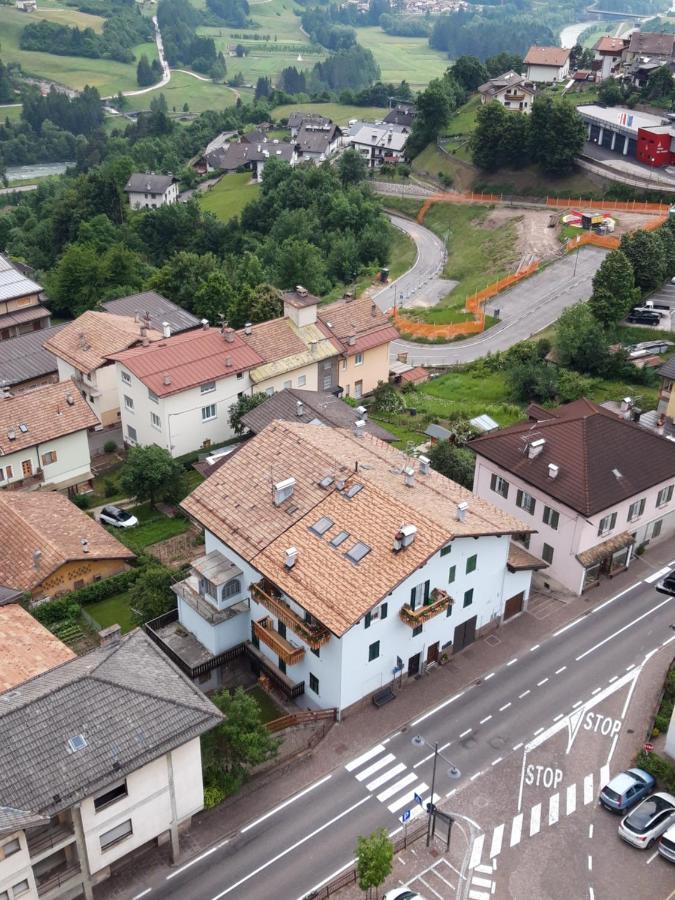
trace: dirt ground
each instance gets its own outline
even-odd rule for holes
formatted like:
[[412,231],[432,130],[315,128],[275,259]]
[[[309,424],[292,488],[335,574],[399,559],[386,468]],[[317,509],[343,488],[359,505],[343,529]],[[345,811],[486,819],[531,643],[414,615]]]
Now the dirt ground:
[[518,244],[517,249],[520,257],[533,255],[540,260],[549,259],[559,254],[562,246],[559,240],[557,228],[549,228],[548,224],[552,213],[546,210],[516,209],[504,207],[498,208],[492,210],[483,223],[483,227],[497,227],[511,221],[515,221],[518,233]]

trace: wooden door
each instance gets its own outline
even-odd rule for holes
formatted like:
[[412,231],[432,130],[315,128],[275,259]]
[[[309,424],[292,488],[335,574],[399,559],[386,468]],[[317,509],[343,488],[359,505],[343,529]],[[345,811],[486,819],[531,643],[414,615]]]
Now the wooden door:
[[504,611],[504,620],[507,620],[523,611],[524,603],[524,592],[520,592],[520,593],[508,599],[505,604]]
[[32,460],[23,460],[22,463],[22,471],[23,477],[28,477],[32,476],[33,472],[32,465]]
[[411,677],[416,675],[419,673],[420,665],[420,658],[421,654],[417,653],[409,658],[408,667],[408,676]]
[[439,642],[436,642],[428,647],[426,661],[427,665],[433,662],[437,662],[439,657]]

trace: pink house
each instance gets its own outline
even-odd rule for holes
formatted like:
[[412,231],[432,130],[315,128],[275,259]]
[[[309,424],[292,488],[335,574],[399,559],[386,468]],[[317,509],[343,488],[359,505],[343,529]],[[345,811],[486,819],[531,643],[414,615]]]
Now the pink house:
[[475,439],[470,445],[477,455],[473,491],[509,513],[531,523],[536,533],[523,536],[522,542],[531,552],[549,564],[547,574],[577,595],[629,566],[636,547],[675,533],[675,446],[672,441],[583,399],[549,411],[533,404],[529,409],[530,420]]

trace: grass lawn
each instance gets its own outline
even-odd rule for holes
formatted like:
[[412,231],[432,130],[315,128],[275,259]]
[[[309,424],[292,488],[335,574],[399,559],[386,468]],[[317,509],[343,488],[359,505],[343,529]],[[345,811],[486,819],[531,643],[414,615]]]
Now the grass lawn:
[[119,540],[136,553],[142,552],[146,547],[185,532],[189,526],[188,520],[180,517],[172,519],[155,510],[151,509],[149,504],[142,504],[129,510],[139,519],[139,525],[134,528],[125,529],[115,528],[109,529]]
[[413,89],[422,89],[433,79],[441,76],[451,64],[446,54],[430,49],[427,37],[405,37],[389,35],[378,26],[357,28],[357,41],[364,47],[371,50],[381,70],[381,80],[385,82],[398,83],[405,79]]
[[129,604],[129,597],[127,592],[122,592],[97,603],[89,604],[85,607],[86,611],[99,625],[101,630],[116,624],[120,624],[123,634],[137,626]]
[[272,113],[273,120],[278,121],[288,117],[293,111],[300,111],[318,114],[331,119],[339,125],[347,125],[351,119],[382,120],[388,110],[376,107],[363,107],[333,103],[325,103],[309,102],[301,104],[288,104],[276,107]]
[[18,104],[11,106],[4,106],[0,107],[0,118],[3,122],[8,119],[11,122],[15,122],[20,121],[22,109],[22,104]]
[[245,205],[255,198],[259,194],[260,184],[250,184],[251,178],[251,173],[233,173],[225,176],[210,190],[198,195],[200,204],[204,210],[212,213],[223,221],[227,221],[241,212]]
[[473,133],[476,127],[476,121],[477,113],[481,105],[479,96],[472,96],[469,101],[457,110],[453,115],[445,132],[448,135],[464,135]]
[[249,689],[246,693],[256,701],[260,710],[262,722],[266,723],[285,715],[285,711],[277,705],[274,701],[258,684]]
[[157,90],[139,96],[127,98],[128,104],[126,111],[140,111],[149,109],[152,100],[161,94],[165,96],[169,110],[181,111],[186,101],[191,112],[200,113],[210,109],[217,110],[222,110],[236,103],[236,94],[234,90],[223,84],[217,84],[210,81],[202,81],[182,72],[172,71],[170,83]]

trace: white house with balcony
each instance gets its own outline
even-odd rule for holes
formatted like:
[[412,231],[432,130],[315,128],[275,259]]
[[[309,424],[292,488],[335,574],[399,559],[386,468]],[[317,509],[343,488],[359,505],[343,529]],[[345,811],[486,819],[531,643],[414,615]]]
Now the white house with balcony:
[[302,696],[303,705],[344,711],[365,698],[392,690],[393,683],[419,675],[471,644],[475,638],[527,608],[532,571],[546,564],[511,543],[511,536],[528,529],[526,524],[431,470],[424,456],[416,462],[369,434],[359,421],[354,431],[333,429],[324,425],[274,421],[232,455],[182,503],[184,510],[205,529],[206,555],[194,563],[191,575],[177,587],[179,610],[145,626],[187,673],[212,687],[218,683],[217,669],[238,653],[247,655],[255,671],[266,675],[291,698]]
[[521,539],[524,546],[548,563],[547,575],[577,595],[630,566],[634,548],[671,536],[675,531],[675,445],[666,438],[583,398],[550,411],[533,405],[529,408],[530,420],[475,439],[470,445],[477,455],[473,491],[511,515],[517,515],[531,526]]
[[132,173],[124,189],[128,196],[129,204],[132,209],[152,209],[176,203],[178,198],[179,179],[171,174],[165,175],[150,173]]

